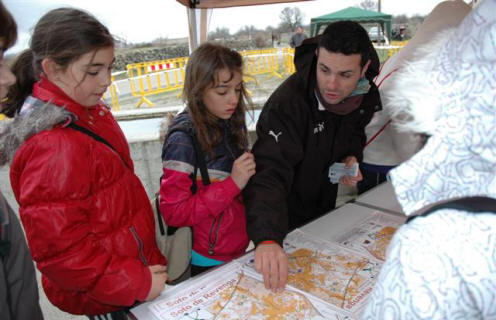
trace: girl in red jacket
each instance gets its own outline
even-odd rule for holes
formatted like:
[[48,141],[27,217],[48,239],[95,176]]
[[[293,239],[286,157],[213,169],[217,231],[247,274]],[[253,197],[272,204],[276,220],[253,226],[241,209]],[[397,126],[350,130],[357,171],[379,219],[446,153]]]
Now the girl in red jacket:
[[[176,116],[169,128],[162,154],[163,166],[163,177],[160,190],[160,208],[167,225],[176,227],[191,226],[193,230],[192,276],[207,269],[231,260],[243,254],[249,242],[246,231],[245,207],[242,200],[241,191],[255,172],[255,163],[253,155],[247,151],[247,131],[245,123],[245,101],[246,93],[242,78],[243,61],[239,53],[219,45],[205,44],[192,53],[186,67],[183,96],[187,107],[186,111]],[[194,168],[199,166],[193,138],[197,140],[207,166],[210,184],[204,184],[199,170],[194,173]],[[192,189],[192,179],[196,179],[196,190]]]
[[140,301],[153,299],[163,290],[166,279],[165,266],[166,261],[157,248],[154,236],[154,222],[152,212],[145,190],[134,172],[128,146],[124,136],[109,110],[100,100],[111,82],[111,70],[114,59],[114,41],[107,28],[87,13],[75,9],[64,8],[52,10],[42,17],[34,29],[29,49],[20,55],[13,68],[19,82],[9,90],[7,103],[1,112],[15,119],[3,134],[12,159],[10,177],[13,190],[20,207],[20,214],[32,254],[42,275],[42,283],[47,296],[53,304],[66,312],[89,315],[90,319],[111,313],[111,319],[125,319],[124,309]]

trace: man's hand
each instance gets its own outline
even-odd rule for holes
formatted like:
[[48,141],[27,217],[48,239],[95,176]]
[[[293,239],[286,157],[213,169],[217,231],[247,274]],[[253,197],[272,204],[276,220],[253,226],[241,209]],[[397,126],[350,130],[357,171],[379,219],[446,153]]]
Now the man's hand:
[[[341,177],[339,183],[353,187],[356,186],[357,182],[362,181],[363,177],[359,168],[357,176],[353,176],[345,175]],[[349,168],[356,163],[357,163],[357,159],[353,156],[349,156],[344,160],[345,166],[345,168]]]
[[284,289],[287,281],[288,269],[288,262],[286,254],[280,246],[276,243],[271,243],[267,244],[259,244],[255,250],[255,269],[259,272],[263,274],[265,288],[270,289],[273,291]]

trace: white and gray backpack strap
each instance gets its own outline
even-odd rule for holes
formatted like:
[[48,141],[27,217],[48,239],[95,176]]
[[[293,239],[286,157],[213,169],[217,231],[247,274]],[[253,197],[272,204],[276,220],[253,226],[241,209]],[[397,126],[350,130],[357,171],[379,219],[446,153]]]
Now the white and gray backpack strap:
[[408,223],[417,217],[422,216],[426,216],[440,209],[453,209],[470,212],[474,213],[474,214],[490,212],[496,213],[496,199],[487,197],[466,197],[434,205],[434,206],[426,208],[417,212],[416,214],[409,217],[408,218],[405,223]]

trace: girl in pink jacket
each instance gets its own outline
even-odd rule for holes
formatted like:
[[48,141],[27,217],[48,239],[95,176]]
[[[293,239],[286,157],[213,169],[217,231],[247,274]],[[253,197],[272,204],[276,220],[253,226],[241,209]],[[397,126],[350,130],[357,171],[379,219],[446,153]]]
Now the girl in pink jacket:
[[[160,208],[167,225],[176,227],[191,226],[193,231],[192,276],[201,273],[207,269],[231,260],[243,254],[249,242],[246,231],[245,211],[241,191],[255,172],[255,163],[253,155],[247,151],[247,131],[245,123],[245,91],[242,72],[243,62],[239,53],[222,46],[210,44],[203,44],[191,55],[187,64],[183,95],[187,106],[187,110],[178,115],[169,127],[162,154],[163,166],[163,177],[160,190]],[[208,170],[208,179],[202,178],[198,168],[203,160]],[[200,150],[195,152],[195,142]]]

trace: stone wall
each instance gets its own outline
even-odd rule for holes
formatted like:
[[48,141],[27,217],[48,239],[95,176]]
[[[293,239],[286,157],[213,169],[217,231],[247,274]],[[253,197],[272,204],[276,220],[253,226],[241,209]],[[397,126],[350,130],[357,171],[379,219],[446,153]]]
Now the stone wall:
[[188,56],[189,50],[187,45],[180,45],[178,46],[158,47],[118,50],[116,54],[116,59],[114,63],[113,71],[122,71],[126,70],[126,65],[128,64],[168,59]]
[[[189,55],[189,49],[188,44],[182,44],[178,45],[172,45],[160,47],[139,48],[131,49],[117,49],[113,71],[125,71],[127,64],[151,61],[162,60],[181,57],[185,57]],[[271,44],[264,39],[255,38],[250,40],[239,40],[235,39],[225,40],[214,40],[210,42],[218,43],[239,51],[242,50],[251,50],[269,46]]]

